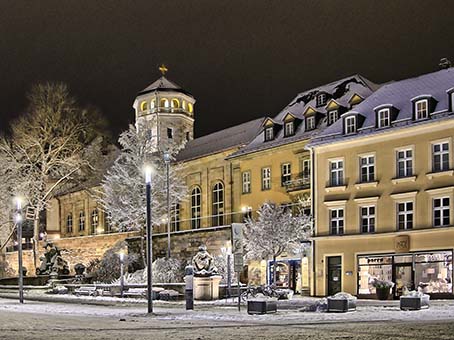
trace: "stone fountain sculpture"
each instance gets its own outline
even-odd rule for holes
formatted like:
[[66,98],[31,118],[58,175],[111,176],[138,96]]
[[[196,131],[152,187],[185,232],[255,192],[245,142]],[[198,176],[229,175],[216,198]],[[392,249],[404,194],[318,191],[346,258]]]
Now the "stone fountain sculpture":
[[44,255],[40,257],[41,262],[40,267],[36,269],[36,275],[49,275],[56,278],[61,275],[68,275],[70,271],[69,270],[68,262],[62,258],[61,250],[57,247],[50,241],[46,241],[44,248],[46,251]]
[[214,300],[219,298],[219,284],[222,277],[218,275],[218,271],[214,264],[214,258],[209,254],[205,245],[201,245],[197,254],[193,257],[192,262],[194,273],[194,299],[199,300]]

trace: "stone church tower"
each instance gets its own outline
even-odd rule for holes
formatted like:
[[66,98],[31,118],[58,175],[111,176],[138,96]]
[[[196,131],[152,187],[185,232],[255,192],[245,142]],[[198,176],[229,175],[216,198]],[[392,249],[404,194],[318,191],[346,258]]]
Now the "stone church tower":
[[145,129],[149,135],[161,151],[165,151],[169,145],[181,145],[188,141],[193,139],[194,109],[195,100],[193,96],[176,84],[169,80],[164,75],[168,69],[163,65],[159,68],[162,73],[161,77],[150,85],[138,93],[133,105],[136,116],[136,125],[137,129]]

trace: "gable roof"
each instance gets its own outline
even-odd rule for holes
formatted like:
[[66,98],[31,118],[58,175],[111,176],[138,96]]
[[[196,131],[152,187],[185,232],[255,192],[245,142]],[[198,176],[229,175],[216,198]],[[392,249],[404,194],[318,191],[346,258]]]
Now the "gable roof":
[[[411,78],[385,84],[379,89],[355,107],[354,112],[360,114],[364,117],[364,121],[357,134],[346,136],[343,135],[343,128],[342,119],[323,130],[309,145],[313,145],[329,143],[348,138],[348,139],[357,138],[367,134],[376,133],[405,126],[424,123],[424,122],[413,120],[413,104],[412,100],[420,96],[430,96],[434,98],[436,105],[432,112],[444,111],[449,110],[448,90],[454,87],[454,68],[449,68]],[[376,114],[375,110],[384,106],[391,106],[398,110],[395,124],[386,130],[376,128]],[[431,119],[437,119],[437,115],[433,115]],[[349,112],[344,113],[344,115],[348,114]]]
[[[284,137],[284,131],[277,132],[274,139],[270,141],[265,141],[263,133],[258,133],[250,143],[227,158],[232,158],[243,155],[281,145],[312,138],[327,126],[327,121],[325,116],[327,112],[326,107],[330,99],[334,99],[342,106],[349,107],[348,101],[355,93],[366,99],[372,93],[380,86],[357,74],[300,93],[282,110],[275,116],[273,120],[278,123],[283,124],[286,114],[291,113],[295,118],[299,119],[303,122],[297,126],[294,136]],[[305,125],[304,114],[310,106],[312,108],[322,115],[323,118],[317,125],[316,129],[305,131]],[[326,105],[317,107],[316,102],[316,97],[319,92],[327,93],[328,99]]]
[[183,150],[177,155],[176,160],[179,161],[186,161],[221,152],[234,147],[239,147],[248,144],[257,134],[260,131],[265,118],[260,118],[228,128],[188,141]]

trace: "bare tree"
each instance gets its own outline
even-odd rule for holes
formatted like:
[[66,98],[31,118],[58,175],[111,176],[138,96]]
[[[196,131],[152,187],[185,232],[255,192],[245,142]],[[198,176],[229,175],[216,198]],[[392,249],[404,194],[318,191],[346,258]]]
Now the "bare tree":
[[1,177],[8,176],[12,180],[11,184],[12,194],[21,196],[25,200],[25,204],[34,209],[34,237],[35,267],[36,263],[37,244],[39,237],[39,221],[40,213],[46,209],[56,190],[64,183],[71,180],[78,180],[91,169],[90,159],[96,159],[95,154],[100,150],[102,138],[98,138],[100,131],[98,125],[100,117],[99,112],[82,109],[70,95],[67,85],[60,83],[47,83],[34,86],[28,97],[29,103],[27,112],[11,124],[11,135],[0,139],[0,157],[7,163],[1,170]]
[[289,208],[278,206],[270,202],[265,202],[258,211],[258,219],[250,217],[246,219],[245,238],[245,246],[247,257],[251,259],[273,259],[273,285],[276,285],[276,258],[286,252],[298,249],[302,246],[302,241],[308,240],[311,235],[312,225],[312,217],[303,213],[302,209],[297,208],[297,212],[293,213]]

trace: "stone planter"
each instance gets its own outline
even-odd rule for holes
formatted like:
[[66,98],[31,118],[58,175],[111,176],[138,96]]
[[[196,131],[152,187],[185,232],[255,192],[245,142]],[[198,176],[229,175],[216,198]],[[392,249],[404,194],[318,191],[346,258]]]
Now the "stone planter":
[[400,309],[403,310],[418,310],[426,308],[429,308],[430,300],[430,296],[426,294],[425,294],[421,296],[401,296],[400,299]]
[[379,301],[380,300],[388,300],[390,293],[390,288],[376,288],[376,295]]
[[344,312],[355,311],[356,309],[356,299],[338,298],[333,297],[329,297],[327,298],[328,302],[328,307],[327,311],[330,312]]
[[253,300],[253,299],[247,301],[247,308],[248,314],[263,314],[276,313],[277,311],[277,302],[278,301],[269,299],[269,300],[265,299],[261,300]]

